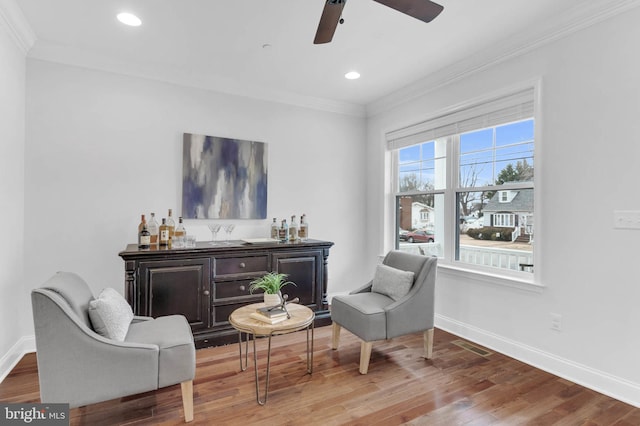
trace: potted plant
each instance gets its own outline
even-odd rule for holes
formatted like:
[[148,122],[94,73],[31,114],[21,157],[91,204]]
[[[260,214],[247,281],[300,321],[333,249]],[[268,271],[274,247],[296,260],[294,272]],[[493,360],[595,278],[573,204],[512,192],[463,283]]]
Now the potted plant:
[[282,300],[281,288],[289,284],[296,284],[290,281],[285,281],[287,274],[271,272],[263,276],[252,281],[249,288],[251,294],[252,293],[257,290],[264,290],[264,302],[266,306],[274,306],[280,304]]

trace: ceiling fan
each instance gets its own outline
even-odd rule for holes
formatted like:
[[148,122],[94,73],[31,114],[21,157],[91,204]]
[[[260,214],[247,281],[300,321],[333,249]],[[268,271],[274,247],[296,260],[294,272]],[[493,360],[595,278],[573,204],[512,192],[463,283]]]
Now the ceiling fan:
[[[444,7],[438,4],[428,0],[373,0],[405,14],[426,22],[430,22],[441,13]],[[320,44],[329,43],[332,39],[338,24],[343,22],[341,15],[347,0],[326,0],[315,37],[314,44]]]

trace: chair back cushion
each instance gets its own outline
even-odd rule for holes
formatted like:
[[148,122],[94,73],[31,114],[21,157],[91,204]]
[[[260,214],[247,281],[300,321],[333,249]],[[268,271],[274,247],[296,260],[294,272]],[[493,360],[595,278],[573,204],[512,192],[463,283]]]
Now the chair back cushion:
[[381,265],[377,265],[375,274],[372,283],[371,291],[389,296],[392,300],[396,301],[407,294],[410,290],[414,281],[414,273],[411,271],[405,271],[382,264]]
[[122,295],[112,288],[104,288],[97,298],[89,302],[89,316],[94,329],[99,334],[110,339],[120,341],[124,341],[134,316],[131,306],[127,302]]
[[50,290],[61,296],[64,299],[71,309],[87,327],[92,328],[88,313],[89,303],[93,299],[93,295],[88,285],[81,277],[76,274],[68,272],[58,272],[43,284],[42,288]]

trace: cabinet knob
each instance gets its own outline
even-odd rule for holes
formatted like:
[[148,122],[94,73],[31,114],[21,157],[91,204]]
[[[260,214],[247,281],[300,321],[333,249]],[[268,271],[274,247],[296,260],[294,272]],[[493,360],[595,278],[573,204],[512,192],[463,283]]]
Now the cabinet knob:
[[241,267],[239,268],[245,268],[246,266],[247,265],[243,262],[241,262],[239,266]]
[[245,291],[246,289],[245,285],[241,285],[239,288],[240,291]]
[[209,290],[205,290],[204,293],[204,295],[208,296],[210,295],[210,291]]

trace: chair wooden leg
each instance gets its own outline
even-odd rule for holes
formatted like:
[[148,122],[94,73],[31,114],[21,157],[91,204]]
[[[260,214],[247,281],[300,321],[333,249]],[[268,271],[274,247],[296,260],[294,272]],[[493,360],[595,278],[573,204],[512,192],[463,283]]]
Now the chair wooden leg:
[[332,349],[336,350],[338,348],[339,340],[340,336],[341,326],[335,322],[333,322],[332,325]]
[[427,359],[431,359],[432,358],[433,348],[433,342],[434,330],[432,327],[431,329],[424,331],[424,353],[423,357]]
[[361,345],[360,364],[359,371],[362,375],[367,374],[369,365],[372,348],[372,342],[362,341]]
[[193,394],[193,381],[189,380],[181,383],[182,396],[185,422],[191,422],[194,417]]

